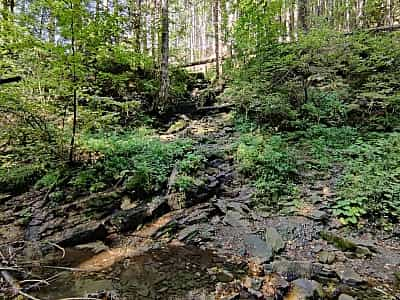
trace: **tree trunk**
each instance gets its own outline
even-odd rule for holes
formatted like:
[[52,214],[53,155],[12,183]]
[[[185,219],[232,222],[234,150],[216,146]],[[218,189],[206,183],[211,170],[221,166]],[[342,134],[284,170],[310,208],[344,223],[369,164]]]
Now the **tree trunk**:
[[309,31],[308,30],[307,17],[308,0],[299,0],[298,9],[298,21],[300,29],[301,29],[305,32]]
[[156,108],[161,109],[168,103],[169,83],[168,69],[169,65],[169,13],[168,0],[162,0],[161,3],[162,7],[161,8],[162,14],[161,19],[162,17],[161,24],[161,82],[159,98],[159,102]]
[[214,40],[215,46],[214,44],[215,56],[216,77],[216,79],[217,83],[220,79],[220,62],[219,55],[220,57],[219,40],[219,0],[214,0],[213,7],[213,13],[214,33]]
[[[69,158],[69,162],[72,163],[74,162],[75,144],[75,140],[77,124],[77,108],[78,104],[77,99],[77,87],[76,64],[76,58],[75,29],[74,16],[72,13],[71,27],[71,37],[72,59],[73,59],[72,66],[72,70],[73,92],[73,115],[72,134],[70,144]],[[71,6],[70,7],[72,12],[74,11],[74,8],[72,0],[71,2]]]
[[135,45],[135,49],[137,53],[140,53],[141,49],[141,14],[142,4],[142,0],[136,0],[136,4],[134,8],[134,25]]

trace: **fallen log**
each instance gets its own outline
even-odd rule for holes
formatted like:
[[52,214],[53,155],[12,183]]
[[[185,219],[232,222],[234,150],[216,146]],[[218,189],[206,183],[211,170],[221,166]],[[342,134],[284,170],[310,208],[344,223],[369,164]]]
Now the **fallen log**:
[[3,84],[15,82],[18,82],[22,80],[22,77],[18,76],[14,77],[12,77],[4,79],[0,79],[0,85]]
[[194,113],[201,113],[199,114],[210,112],[223,112],[230,111],[234,106],[234,104],[228,103],[230,104],[225,104],[213,106],[206,106],[197,108],[196,112]]

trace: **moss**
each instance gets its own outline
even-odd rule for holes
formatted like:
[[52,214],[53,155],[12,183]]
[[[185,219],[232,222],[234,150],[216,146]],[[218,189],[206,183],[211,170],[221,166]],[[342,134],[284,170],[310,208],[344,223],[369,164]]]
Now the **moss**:
[[353,251],[357,249],[357,245],[353,242],[347,239],[327,231],[322,231],[320,234],[323,239],[330,243],[334,245],[339,249],[343,251]]

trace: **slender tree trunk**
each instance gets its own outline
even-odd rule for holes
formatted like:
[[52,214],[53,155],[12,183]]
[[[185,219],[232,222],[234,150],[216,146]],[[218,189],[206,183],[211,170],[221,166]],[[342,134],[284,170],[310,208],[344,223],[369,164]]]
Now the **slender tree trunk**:
[[213,14],[214,34],[214,44],[215,56],[216,62],[215,60],[216,74],[216,81],[218,82],[220,79],[220,58],[219,31],[219,0],[214,0],[213,7]]
[[100,7],[101,3],[100,5],[100,0],[96,0],[95,16],[96,20],[98,20],[100,12]]
[[169,63],[169,7],[168,0],[161,0],[161,19],[162,17],[161,24],[161,82],[159,100],[158,106],[157,108],[161,109],[168,103],[169,91],[169,77],[168,73]]
[[135,44],[135,48],[137,53],[140,53],[141,49],[141,20],[142,14],[141,16],[142,4],[142,0],[136,0],[135,6],[134,9],[134,26]]
[[71,0],[71,2],[70,6],[72,14],[71,27],[71,39],[72,57],[73,61],[72,64],[73,96],[73,115],[72,134],[70,143],[69,162],[73,163],[74,159],[75,145],[75,141],[77,122],[77,87],[76,64],[76,46],[75,35],[74,12],[74,8],[73,1]]
[[308,30],[307,18],[308,0],[299,0],[298,9],[298,22],[301,29],[305,32],[309,31]]
[[55,44],[56,40],[55,38],[56,22],[53,11],[51,9],[49,13],[50,14],[49,19],[48,28],[48,32],[49,42]]

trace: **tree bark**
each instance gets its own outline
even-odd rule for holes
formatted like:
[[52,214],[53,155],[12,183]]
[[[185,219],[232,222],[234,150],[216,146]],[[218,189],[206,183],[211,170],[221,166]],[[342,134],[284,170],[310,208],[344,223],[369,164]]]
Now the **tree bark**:
[[298,9],[298,19],[299,27],[305,32],[307,32],[308,31],[307,16],[308,0],[299,0]]
[[161,81],[159,98],[159,102],[156,108],[161,109],[168,103],[169,91],[169,77],[168,73],[169,63],[169,7],[168,0],[162,0],[161,3],[162,7],[161,8],[162,13],[161,32]]
[[214,41],[215,47],[214,45],[215,54],[215,58],[216,78],[217,83],[220,79],[220,58],[219,31],[219,0],[214,0],[213,7],[213,13],[214,33]]

